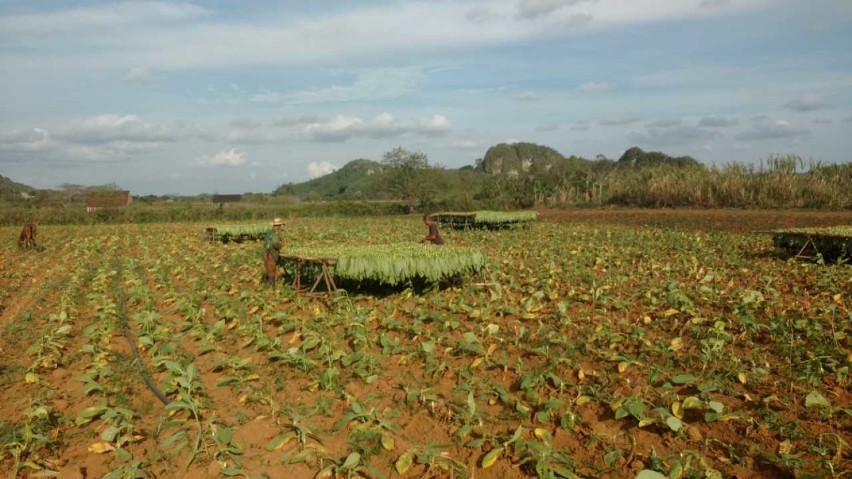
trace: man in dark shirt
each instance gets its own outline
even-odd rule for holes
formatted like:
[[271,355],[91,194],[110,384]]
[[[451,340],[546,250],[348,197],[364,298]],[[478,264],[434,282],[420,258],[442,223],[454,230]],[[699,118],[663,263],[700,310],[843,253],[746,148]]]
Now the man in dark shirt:
[[444,243],[441,237],[436,223],[431,219],[430,215],[426,214],[423,217],[424,225],[428,227],[428,232],[427,236],[422,239],[420,243],[425,243],[429,242],[435,245],[443,245]]
[[282,224],[281,218],[275,218],[272,225],[272,229],[267,232],[264,237],[264,244],[263,259],[266,279],[266,283],[274,288],[277,277],[277,265],[280,254],[281,244],[280,231]]

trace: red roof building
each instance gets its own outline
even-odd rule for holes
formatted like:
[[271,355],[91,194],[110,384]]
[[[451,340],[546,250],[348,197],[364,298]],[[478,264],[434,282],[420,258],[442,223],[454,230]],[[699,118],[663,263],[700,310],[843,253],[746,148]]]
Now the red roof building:
[[124,207],[129,205],[132,201],[130,192],[126,190],[119,190],[117,191],[98,191],[90,193],[86,200],[86,207],[88,213],[99,209]]

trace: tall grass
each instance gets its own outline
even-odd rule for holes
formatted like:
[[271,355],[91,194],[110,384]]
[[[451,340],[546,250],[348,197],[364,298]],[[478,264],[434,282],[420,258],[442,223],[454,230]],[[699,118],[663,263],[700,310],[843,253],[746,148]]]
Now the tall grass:
[[701,168],[681,168],[664,165],[640,168],[624,168],[614,174],[610,174],[602,184],[601,204],[616,204],[647,207],[750,208],[795,208],[852,209],[852,164],[826,166],[816,163],[805,164],[800,158],[793,156],[774,156],[757,165],[733,163],[721,167]]

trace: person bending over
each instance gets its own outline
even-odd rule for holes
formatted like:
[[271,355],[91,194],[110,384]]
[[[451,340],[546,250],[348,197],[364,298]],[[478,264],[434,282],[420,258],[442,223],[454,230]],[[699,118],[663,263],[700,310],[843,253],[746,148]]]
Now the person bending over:
[[423,217],[423,223],[428,229],[427,237],[426,235],[420,242],[423,243],[430,243],[436,245],[443,245],[444,242],[440,235],[437,224],[434,222],[429,214],[425,214]]

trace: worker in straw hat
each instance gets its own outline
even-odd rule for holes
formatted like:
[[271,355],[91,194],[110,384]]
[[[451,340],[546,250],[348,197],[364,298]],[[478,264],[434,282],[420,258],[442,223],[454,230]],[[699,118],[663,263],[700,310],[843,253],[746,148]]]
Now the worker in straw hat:
[[274,288],[276,284],[277,274],[277,266],[280,254],[281,244],[280,229],[283,224],[280,218],[275,218],[272,224],[272,228],[264,235],[264,243],[263,260],[265,272],[265,279],[266,283]]

